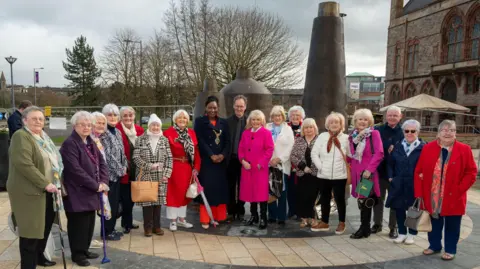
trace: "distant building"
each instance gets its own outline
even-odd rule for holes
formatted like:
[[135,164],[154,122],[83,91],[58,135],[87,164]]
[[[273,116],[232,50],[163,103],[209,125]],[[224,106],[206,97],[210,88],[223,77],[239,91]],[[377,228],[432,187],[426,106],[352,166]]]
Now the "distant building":
[[270,88],[268,89],[272,94],[272,101],[273,105],[281,105],[287,110],[291,107],[295,105],[300,105],[302,104],[303,94],[304,89],[280,89]]
[[351,115],[356,109],[361,108],[367,108],[371,110],[376,113],[381,106],[380,105],[383,101],[383,97],[382,93],[385,86],[384,77],[376,77],[372,74],[361,72],[356,72],[350,74],[346,76],[346,82],[348,99],[347,100],[347,113]]

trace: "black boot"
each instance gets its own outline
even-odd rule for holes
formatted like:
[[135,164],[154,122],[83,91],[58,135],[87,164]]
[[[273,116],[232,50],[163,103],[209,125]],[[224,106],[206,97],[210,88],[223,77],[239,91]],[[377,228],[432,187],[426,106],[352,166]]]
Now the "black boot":
[[256,224],[260,223],[259,222],[259,218],[258,214],[256,215],[252,215],[248,221],[247,220],[247,225],[250,226]]
[[363,199],[358,199],[358,206],[360,210],[361,218],[361,225],[360,227],[355,233],[350,236],[350,238],[355,239],[360,239],[369,237],[371,232],[370,227],[370,223],[372,211],[372,208],[369,208],[365,206],[365,200]]
[[261,213],[261,217],[259,227],[259,229],[266,229],[267,227],[267,204],[266,202],[262,202],[260,205]]

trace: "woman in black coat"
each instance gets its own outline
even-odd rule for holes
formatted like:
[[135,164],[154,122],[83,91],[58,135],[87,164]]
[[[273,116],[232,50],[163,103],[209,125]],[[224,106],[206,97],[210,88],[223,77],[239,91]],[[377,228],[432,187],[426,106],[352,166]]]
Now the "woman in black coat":
[[407,229],[404,224],[406,217],[406,212],[413,204],[415,200],[414,195],[414,171],[422,150],[425,143],[418,138],[420,127],[420,123],[414,119],[405,121],[402,127],[404,134],[404,139],[396,144],[388,160],[388,173],[390,184],[386,206],[395,209],[399,234],[398,238],[393,241],[398,244],[402,243],[409,244],[414,244],[414,237],[418,232],[410,228],[407,235]]
[[[204,192],[212,211],[214,220],[217,222],[225,220],[227,216],[226,205],[229,201],[228,192],[227,167],[227,163],[225,157],[229,156],[230,144],[229,128],[226,120],[218,117],[219,103],[218,98],[214,96],[209,96],[205,104],[206,115],[199,117],[195,120],[194,129],[198,139],[200,155],[201,155],[201,166],[199,176],[200,183],[204,188]],[[205,207],[202,203],[200,206],[200,221],[204,229],[209,229],[210,218]]]

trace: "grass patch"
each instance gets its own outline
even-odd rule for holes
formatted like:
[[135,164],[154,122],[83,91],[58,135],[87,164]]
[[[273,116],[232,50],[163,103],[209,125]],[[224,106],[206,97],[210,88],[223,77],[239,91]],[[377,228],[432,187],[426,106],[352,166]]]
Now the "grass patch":
[[57,146],[61,146],[66,139],[68,137],[60,136],[58,137],[53,137],[51,138],[55,145]]

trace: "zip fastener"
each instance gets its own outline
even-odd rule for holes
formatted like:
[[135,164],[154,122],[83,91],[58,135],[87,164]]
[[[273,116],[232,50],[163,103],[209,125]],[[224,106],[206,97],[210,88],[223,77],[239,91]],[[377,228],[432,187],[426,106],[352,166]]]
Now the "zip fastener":
[[331,179],[333,180],[334,162],[335,164],[335,148],[336,148],[334,144],[333,146],[334,152],[333,150],[332,166]]

